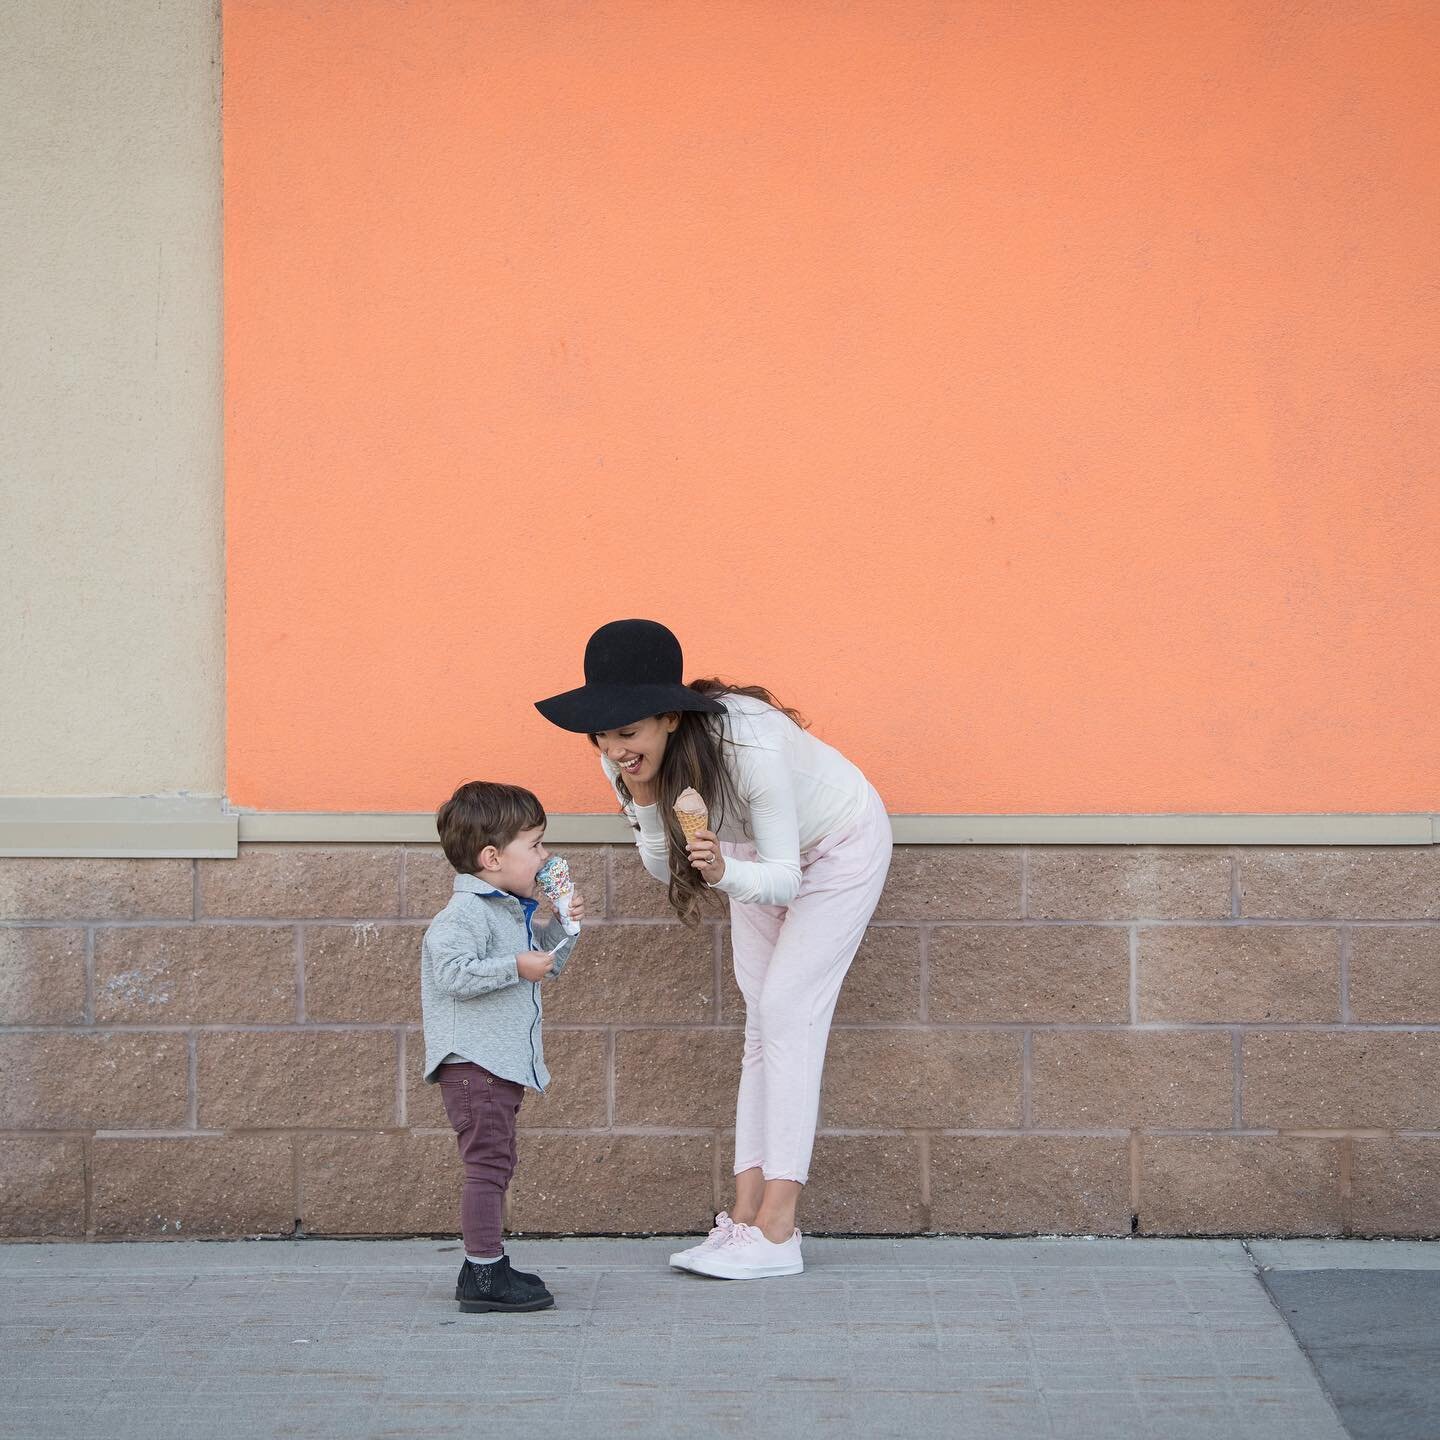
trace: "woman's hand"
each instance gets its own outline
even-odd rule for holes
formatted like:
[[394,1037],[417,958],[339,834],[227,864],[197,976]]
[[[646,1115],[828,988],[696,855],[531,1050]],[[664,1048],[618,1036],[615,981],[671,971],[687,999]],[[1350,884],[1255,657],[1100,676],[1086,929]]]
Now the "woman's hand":
[[707,829],[698,831],[686,847],[692,865],[698,870],[706,883],[713,886],[723,877],[725,870],[725,861],[719,847],[719,842],[714,832]]

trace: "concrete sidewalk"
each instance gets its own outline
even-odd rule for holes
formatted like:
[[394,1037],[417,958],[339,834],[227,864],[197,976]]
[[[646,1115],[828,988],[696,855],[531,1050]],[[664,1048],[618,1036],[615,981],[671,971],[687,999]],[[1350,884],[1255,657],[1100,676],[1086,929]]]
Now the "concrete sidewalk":
[[515,1262],[546,1275],[558,1308],[528,1317],[460,1316],[451,1298],[459,1247],[435,1241],[329,1241],[13,1246],[0,1248],[0,1437],[186,1437],[207,1431],[227,1440],[470,1436],[501,1431],[527,1438],[748,1436],[767,1426],[798,1436],[908,1437],[973,1435],[982,1440],[1337,1440],[1440,1436],[1436,1383],[1440,1246],[1425,1243],[911,1239],[807,1241],[804,1276],[734,1285],[668,1271],[669,1240],[514,1241]]

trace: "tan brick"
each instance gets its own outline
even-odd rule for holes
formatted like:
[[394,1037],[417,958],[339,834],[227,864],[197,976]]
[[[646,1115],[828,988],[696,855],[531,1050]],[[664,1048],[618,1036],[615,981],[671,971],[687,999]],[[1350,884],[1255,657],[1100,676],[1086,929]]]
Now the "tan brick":
[[303,1126],[331,1128],[390,1126],[396,1123],[396,1037],[390,1032],[313,1030],[269,1033],[257,1032],[202,1033],[198,1038],[197,1086],[200,1128],[252,1129]]
[[[406,898],[404,912],[406,916],[430,919],[441,910],[451,897],[456,874],[440,849],[407,847],[405,851]],[[566,846],[555,851],[568,861],[577,890],[584,896],[587,921],[605,917],[605,846]]]
[[425,1054],[423,1030],[417,1026],[406,1031],[405,1044],[405,1097],[404,1124],[411,1128],[450,1130],[449,1120],[445,1113],[438,1085],[424,1082]]
[[291,1136],[230,1135],[225,1137],[100,1139],[92,1146],[93,1224],[96,1235],[135,1238],[161,1236],[188,1238],[291,1234],[296,1219]]
[[0,1137],[0,1238],[58,1238],[83,1236],[85,1229],[84,1143],[77,1137]]
[[454,891],[455,871],[440,848],[404,847],[405,900],[402,913],[407,916],[430,920],[448,903]]
[[341,847],[245,845],[234,860],[200,860],[200,915],[221,918],[387,918],[399,915],[399,847],[346,846]]
[[293,1021],[296,1013],[296,944],[293,928],[274,926],[197,926],[99,929],[95,938],[95,1016],[97,1023],[184,1024]]
[[1184,1022],[1324,1022],[1340,1020],[1339,931],[1326,928],[1277,926],[1201,926],[1142,928],[1138,938],[1138,1002],[1141,1021]]
[[[920,929],[907,926],[876,926],[868,929],[842,986],[834,1018],[837,1023],[915,1022],[920,1016]],[[721,1014],[724,1024],[744,1025],[745,1004],[734,975],[729,926],[723,932]]]
[[1364,1236],[1440,1238],[1440,1140],[1432,1138],[1385,1138],[1356,1138],[1352,1143],[1352,1188],[1348,1228],[1352,1233]]
[[[599,1128],[607,1125],[609,1076],[607,1035],[601,1030],[566,1030],[547,1025],[544,1032],[544,1054],[553,1082],[544,1097],[527,1089],[519,1114],[519,1128]],[[407,1036],[407,1091],[406,1124],[413,1128],[450,1129],[438,1085],[424,1083],[424,1048],[422,1032],[414,1030]]]
[[1098,850],[1068,847],[1035,847],[1029,852],[1028,913],[1032,918],[1082,920],[1225,918],[1231,914],[1231,858],[1224,850],[1130,847]]
[[1149,1137],[1141,1138],[1140,1232],[1164,1235],[1329,1235],[1341,1233],[1342,1221],[1340,1142],[1321,1139],[1274,1137]]
[[575,1024],[634,1024],[652,1022],[705,1023],[711,1019],[715,1007],[714,938],[711,926],[691,930],[679,925],[588,925],[563,973],[543,986],[546,1021]]
[[1126,1234],[1130,1227],[1128,1140],[1123,1138],[1024,1136],[1008,1137],[933,1136],[930,1141],[931,1228],[942,1233],[999,1234]]
[[188,1055],[186,1038],[180,1034],[90,1032],[0,1035],[0,1129],[172,1128],[185,1124],[187,1106]]
[[519,1117],[520,1129],[546,1127],[571,1128],[603,1127],[608,1123],[609,1069],[608,1036],[600,1030],[566,1030],[547,1025],[544,1035],[544,1052],[547,1065],[552,1075],[552,1084],[544,1097],[527,1092]]
[[968,1128],[1005,1127],[1019,1124],[1021,1093],[1021,1038],[1018,1033],[976,1032],[879,1029],[835,1029],[831,1035],[824,1079],[822,1114],[825,1128],[889,1128],[902,1127]]
[[995,926],[959,928],[939,927],[931,935],[929,966],[929,1019],[944,1022],[1124,1022],[1129,1016],[1129,937],[1124,929],[1093,926]]
[[897,846],[893,853],[887,882],[874,917],[878,920],[927,921],[1018,918],[1021,913],[1021,852],[1016,849],[966,846]]
[[927,1229],[927,1213],[921,1195],[920,1143],[917,1137],[900,1135],[852,1137],[817,1136],[809,1178],[801,1199],[800,1224],[807,1233],[856,1234],[915,1234]]
[[[733,954],[730,942],[729,927],[722,929],[722,951],[719,1014],[720,1023],[728,1027],[741,1027],[745,1024],[746,1009],[744,999],[734,975],[733,964]],[[859,964],[859,954],[845,983],[849,985],[855,976],[855,966]]]
[[[423,1031],[417,1027],[406,1031],[405,1098],[404,1124],[413,1129],[450,1129],[438,1085],[424,1082],[425,1054]],[[551,1032],[547,1026],[546,1041],[548,1046]],[[527,1093],[527,1100],[534,1098]]]
[[384,1134],[306,1136],[300,1139],[302,1218],[307,1234],[354,1235],[458,1234],[462,1172],[453,1135],[392,1133]]
[[1258,1032],[1245,1037],[1243,1059],[1243,1114],[1246,1127],[1305,1128],[1391,1128],[1440,1129],[1440,1033],[1310,1032]]
[[1362,1023],[1440,1023],[1440,927],[1362,927],[1352,929],[1349,971],[1349,996],[1352,1019]]
[[[617,919],[678,919],[668,901],[668,884],[651,876],[645,870],[633,845],[618,845],[611,849],[612,898],[610,914]],[[702,919],[706,921],[724,921],[728,918],[729,902],[720,892],[705,892]]]
[[85,1007],[85,931],[77,928],[26,928],[0,930],[0,1025],[53,1025],[83,1023]]
[[190,919],[193,912],[193,861],[180,859],[143,859],[0,858],[0,920],[35,920]]
[[682,1234],[706,1232],[712,1223],[715,1205],[713,1176],[714,1140],[700,1136],[600,1135],[596,1137],[532,1135],[521,1141],[518,1166],[510,1192],[509,1228],[516,1233]]
[[622,1126],[696,1127],[728,1125],[734,1123],[736,1090],[739,1078],[743,1035],[732,1029],[686,1028],[659,1030],[626,1030],[616,1033],[615,1124]]
[[1035,1127],[1088,1129],[1144,1127],[1230,1129],[1233,1109],[1233,1062],[1230,1036],[1222,1032],[1192,1033],[1086,1031],[1082,1032],[1037,1032],[1032,1038],[1032,1117]]
[[1440,918],[1440,847],[1401,847],[1356,848],[1314,847],[1286,850],[1243,850],[1239,863],[1241,913],[1248,917],[1283,918],[1418,919]]
[[306,927],[304,933],[305,1014],[311,1021],[397,1023],[420,1020],[420,953],[424,930],[418,925],[380,925],[373,922],[360,922],[351,925]]

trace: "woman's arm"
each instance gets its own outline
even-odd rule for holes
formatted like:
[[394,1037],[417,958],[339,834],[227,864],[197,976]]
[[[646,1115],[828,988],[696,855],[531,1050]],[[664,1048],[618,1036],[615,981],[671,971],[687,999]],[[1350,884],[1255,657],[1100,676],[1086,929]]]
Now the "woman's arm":
[[[643,804],[633,801],[625,806],[625,813],[638,828],[636,843],[644,869],[655,879],[668,883],[670,876],[668,856],[668,842],[658,804]],[[613,789],[618,770],[602,756],[602,769]]]
[[759,857],[752,862],[725,856],[724,873],[713,887],[740,903],[787,905],[798,893],[801,881],[798,814],[788,765],[778,751],[742,745],[729,750],[736,770],[737,789],[748,799],[753,839]]

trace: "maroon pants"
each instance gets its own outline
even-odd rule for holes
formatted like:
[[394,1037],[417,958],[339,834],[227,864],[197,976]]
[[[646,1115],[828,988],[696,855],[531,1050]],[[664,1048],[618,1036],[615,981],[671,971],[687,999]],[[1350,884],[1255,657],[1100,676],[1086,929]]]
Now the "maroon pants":
[[461,1202],[461,1227],[466,1254],[489,1257],[501,1252],[504,1197],[516,1165],[516,1121],[525,1087],[493,1075],[476,1064],[466,1062],[441,1065],[438,1074],[445,1110],[457,1136],[464,1173]]

